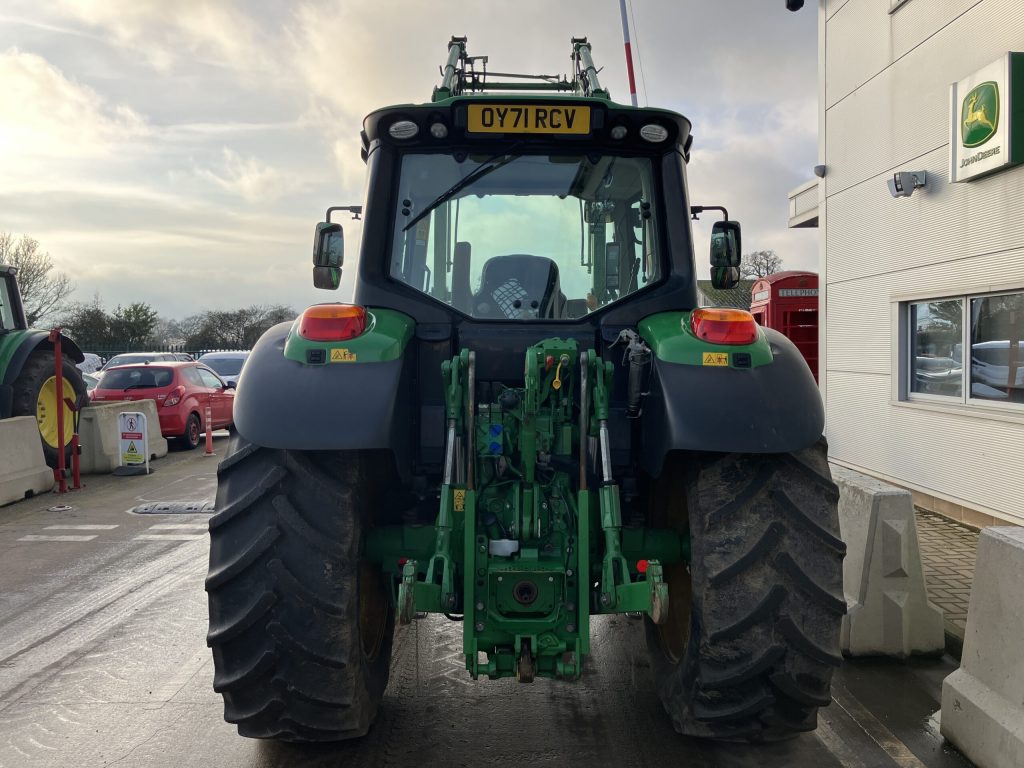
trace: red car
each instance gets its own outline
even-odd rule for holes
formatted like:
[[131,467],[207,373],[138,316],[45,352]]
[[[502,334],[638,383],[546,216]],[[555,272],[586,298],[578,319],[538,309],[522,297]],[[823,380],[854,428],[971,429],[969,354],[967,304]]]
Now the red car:
[[167,438],[176,438],[188,449],[196,448],[204,431],[205,408],[210,406],[213,429],[223,429],[232,425],[234,389],[208,367],[194,362],[161,361],[157,362],[121,366],[105,370],[90,397],[91,402],[109,402],[151,399],[156,401],[162,435]]

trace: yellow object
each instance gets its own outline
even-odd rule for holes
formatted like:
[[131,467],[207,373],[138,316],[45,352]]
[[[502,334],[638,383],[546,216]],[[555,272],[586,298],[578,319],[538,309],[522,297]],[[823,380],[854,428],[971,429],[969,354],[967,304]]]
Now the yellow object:
[[453,507],[455,512],[465,512],[465,502],[466,490],[462,489],[455,489],[453,492]]
[[729,358],[728,353],[716,352],[703,352],[702,366],[729,366]]
[[[56,376],[52,376],[43,383],[38,394],[37,401],[37,421],[41,436],[50,447],[57,448],[58,428],[56,402]],[[74,431],[73,411],[64,403],[64,446],[69,445]],[[63,381],[64,398],[75,399],[75,391],[71,382],[64,376]]]
[[330,361],[331,363],[344,362],[357,362],[357,355],[351,352],[346,348],[331,348]]
[[568,363],[568,358],[563,355],[560,359],[557,367],[555,377],[552,383],[552,386],[556,391],[560,389],[562,385],[561,378],[561,372],[563,365]]
[[553,104],[545,105],[519,104],[469,104],[468,109],[468,131],[472,133],[491,133],[514,134],[518,133],[539,134],[589,134],[591,120],[590,107]]

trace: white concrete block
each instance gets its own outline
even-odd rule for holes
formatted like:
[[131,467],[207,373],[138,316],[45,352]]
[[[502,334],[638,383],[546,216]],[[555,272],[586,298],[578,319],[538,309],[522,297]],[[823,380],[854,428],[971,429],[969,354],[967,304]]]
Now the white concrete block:
[[1024,527],[986,527],[980,536],[960,668],[945,679],[942,686],[941,733],[977,765],[989,768],[1024,766]]
[[853,656],[882,655],[901,657],[918,654],[941,654],[945,647],[942,610],[928,600],[924,578],[912,501],[910,492],[853,471],[832,464],[832,475],[840,490],[839,512],[841,535],[848,547],[844,565],[844,589],[849,609],[842,626],[841,645],[843,652]]
[[106,402],[88,406],[82,412],[79,426],[80,442],[82,447],[80,468],[83,474],[105,474],[111,472],[120,465],[118,413],[125,411],[137,411],[145,413],[147,418],[149,451],[151,460],[165,456],[168,451],[167,440],[161,436],[156,403],[151,399],[119,402]]
[[27,496],[50,491],[55,483],[53,473],[46,463],[36,419],[30,415],[0,420],[0,506],[23,499]]

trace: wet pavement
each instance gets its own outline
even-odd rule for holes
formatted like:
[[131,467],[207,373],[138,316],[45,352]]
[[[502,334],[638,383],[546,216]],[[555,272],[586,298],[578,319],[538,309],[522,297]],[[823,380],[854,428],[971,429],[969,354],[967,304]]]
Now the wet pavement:
[[365,739],[329,746],[298,746],[242,739],[222,718],[221,698],[212,691],[212,661],[206,645],[206,515],[133,515],[127,510],[145,501],[196,500],[213,497],[215,460],[194,453],[173,453],[156,464],[157,474],[142,478],[91,478],[85,492],[69,497],[70,511],[50,512],[58,497],[30,500],[0,510],[0,768],[123,766],[449,766],[578,765],[601,766],[749,766],[962,767],[970,764],[941,739],[931,715],[938,709],[941,680],[956,667],[952,658],[904,663],[882,660],[847,662],[835,675],[833,704],[820,712],[818,730],[784,743],[765,746],[712,744],[675,735],[656,695],[639,622],[624,617],[594,620],[592,653],[581,682],[470,681],[462,665],[460,624],[433,616],[398,631],[390,681],[376,726]]

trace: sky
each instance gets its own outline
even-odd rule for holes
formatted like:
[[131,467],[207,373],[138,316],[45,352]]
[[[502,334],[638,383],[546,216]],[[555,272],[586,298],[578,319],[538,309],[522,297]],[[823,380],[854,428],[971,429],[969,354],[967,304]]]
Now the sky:
[[[364,174],[358,136],[364,114],[387,104],[428,101],[452,34],[467,35],[469,55],[488,55],[492,71],[569,73],[570,36],[589,36],[603,85],[618,102],[629,102],[618,0],[490,0],[483,2],[200,0],[5,0],[0,7],[0,231],[31,235],[78,286],[71,299],[85,302],[97,295],[109,307],[144,300],[167,318],[257,304],[284,303],[296,308],[347,297],[358,251],[358,223],[346,223],[346,274],[339,294],[311,288],[312,232],[327,206],[362,203]],[[817,154],[816,8],[787,13],[782,0],[631,0],[639,103],[680,111],[692,121],[695,138],[688,173],[692,204],[723,205],[743,224],[743,251],[775,249],[787,268],[817,269],[817,230],[787,230],[788,192],[811,177]],[[697,262],[705,274],[711,216],[696,225]]]

